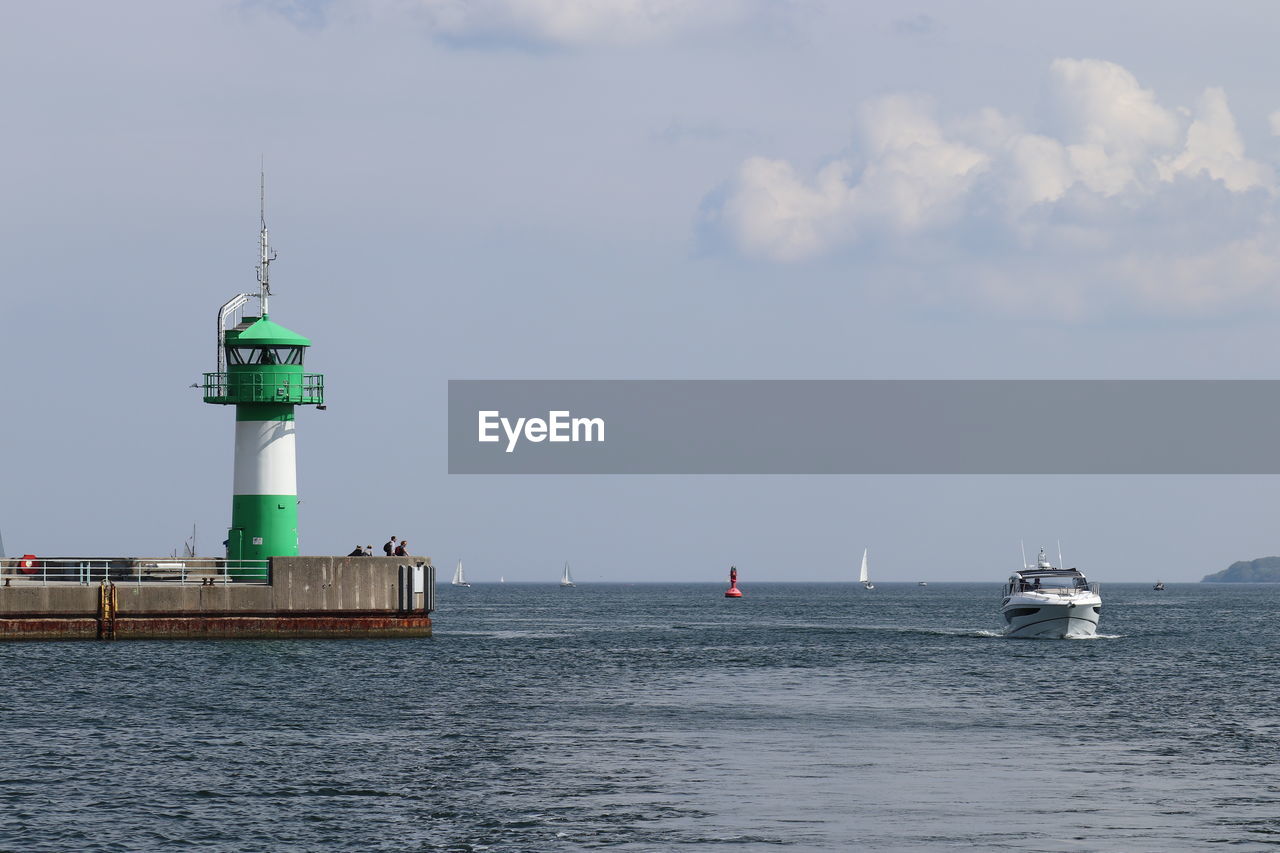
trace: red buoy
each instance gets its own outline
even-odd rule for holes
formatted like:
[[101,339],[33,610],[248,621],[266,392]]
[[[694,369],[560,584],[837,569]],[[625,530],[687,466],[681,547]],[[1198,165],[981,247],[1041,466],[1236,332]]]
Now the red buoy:
[[730,571],[730,588],[724,594],[726,598],[740,598],[744,594],[736,587],[737,577],[737,572],[736,567],[731,566]]
[[18,561],[18,567],[23,574],[35,574],[38,568],[38,564],[36,556],[32,554],[26,554]]

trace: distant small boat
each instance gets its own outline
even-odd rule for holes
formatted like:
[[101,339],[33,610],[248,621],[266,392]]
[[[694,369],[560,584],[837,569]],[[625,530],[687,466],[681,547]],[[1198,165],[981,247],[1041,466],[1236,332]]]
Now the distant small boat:
[[500,576],[499,583],[501,584],[505,584],[505,578],[504,576]]
[[927,587],[928,583],[924,581],[920,581],[922,582],[918,582],[918,586],[923,587]]
[[462,560],[460,559],[457,564],[451,585],[468,588],[472,585],[465,580]]
[[1166,588],[1164,582],[1158,580],[1153,586],[1153,591],[1164,591]]
[[575,583],[572,581],[569,564],[566,560],[561,580],[559,585],[562,587],[576,587]]
[[864,547],[864,553],[862,558],[859,581],[866,590],[874,590],[875,586],[869,579],[868,556],[867,549]]

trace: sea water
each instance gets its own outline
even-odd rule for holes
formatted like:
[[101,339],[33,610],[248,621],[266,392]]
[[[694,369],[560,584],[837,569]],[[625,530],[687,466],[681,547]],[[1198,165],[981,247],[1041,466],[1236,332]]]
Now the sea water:
[[908,585],[753,584],[743,578],[744,599],[726,601],[716,585],[441,585],[434,638],[421,640],[9,643],[0,646],[0,850],[20,851],[584,850],[942,850],[1081,851],[1265,850],[1280,846],[1280,647],[1274,626],[1280,585],[1103,585],[1102,637],[1086,640],[1010,640],[999,637],[999,583]]

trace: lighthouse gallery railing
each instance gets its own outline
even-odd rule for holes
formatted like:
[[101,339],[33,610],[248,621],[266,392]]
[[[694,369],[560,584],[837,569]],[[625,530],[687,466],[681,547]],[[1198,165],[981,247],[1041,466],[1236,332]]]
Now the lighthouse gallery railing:
[[204,373],[203,397],[205,402],[226,404],[255,403],[322,404],[324,400],[324,374],[291,372],[253,371],[242,373],[216,372]]

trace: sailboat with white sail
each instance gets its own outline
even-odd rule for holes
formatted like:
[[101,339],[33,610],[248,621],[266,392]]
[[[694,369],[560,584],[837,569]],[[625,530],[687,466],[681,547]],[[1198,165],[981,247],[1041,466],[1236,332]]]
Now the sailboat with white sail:
[[460,587],[465,587],[469,588],[471,584],[465,580],[463,564],[462,560],[460,559],[457,564],[453,578],[452,585]]
[[868,549],[864,548],[864,552],[862,559],[859,578],[859,583],[867,590],[874,590],[876,586],[869,580]]
[[563,588],[568,587],[575,587],[576,585],[572,580],[569,563],[566,561],[559,586]]

